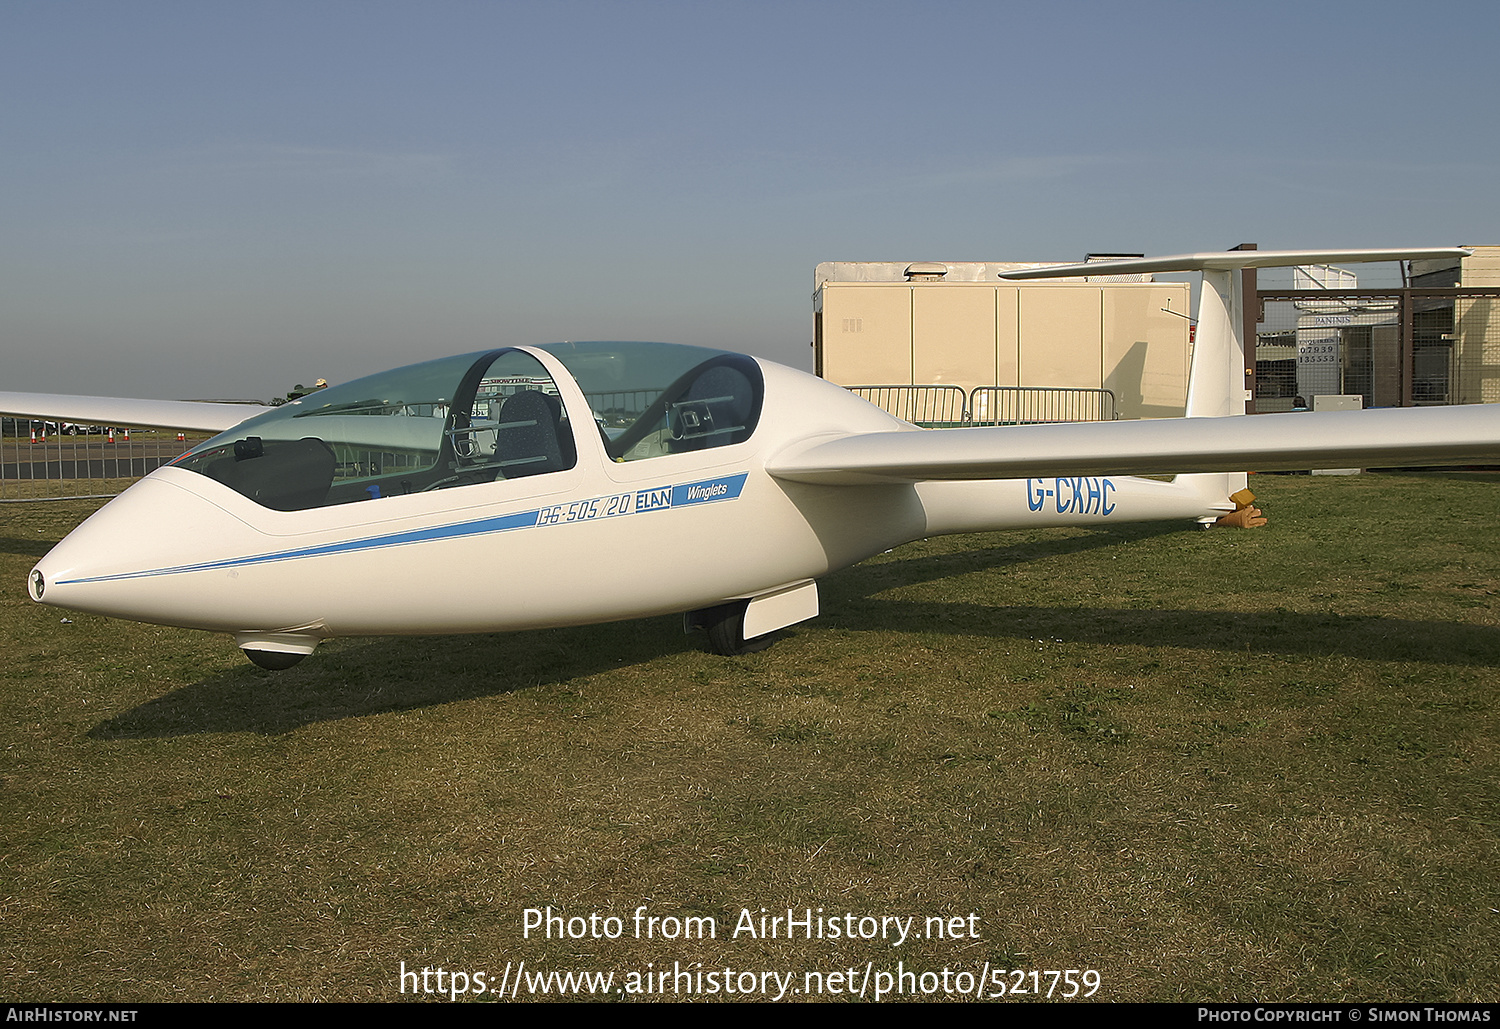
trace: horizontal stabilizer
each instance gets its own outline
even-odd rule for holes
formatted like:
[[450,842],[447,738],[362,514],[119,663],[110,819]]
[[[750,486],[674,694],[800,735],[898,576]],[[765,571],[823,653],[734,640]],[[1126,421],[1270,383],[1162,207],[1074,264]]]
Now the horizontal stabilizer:
[[855,484],[970,479],[998,479],[1081,475],[1296,470],[1316,468],[1500,463],[1500,405],[1463,406],[1107,422],[896,431],[860,434],[800,444],[772,457],[766,469],[779,479],[824,484]]
[[203,431],[218,433],[267,410],[259,405],[182,401],[170,401],[46,394],[0,392],[0,412],[10,416],[104,426],[146,427]]
[[1006,280],[1150,273],[1156,272],[1225,271],[1244,268],[1282,267],[1308,265],[1464,258],[1472,255],[1470,250],[1451,248],[1348,250],[1292,250],[1270,251],[1246,250],[1205,252],[1149,258],[1132,258],[1083,264],[1058,265],[1004,272],[999,275]]

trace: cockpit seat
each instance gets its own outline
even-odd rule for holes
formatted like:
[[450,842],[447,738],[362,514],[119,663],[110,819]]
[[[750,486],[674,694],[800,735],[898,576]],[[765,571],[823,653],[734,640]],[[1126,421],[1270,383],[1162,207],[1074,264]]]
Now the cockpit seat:
[[561,421],[561,402],[557,397],[534,390],[525,390],[508,397],[502,404],[496,429],[495,463],[505,478],[510,479],[566,469],[573,466],[573,447],[564,445]]
[[306,437],[299,440],[267,442],[262,445],[259,439],[246,440],[254,446],[236,447],[236,456],[227,456],[211,461],[204,473],[258,503],[273,510],[288,511],[302,510],[322,506],[326,501],[335,473],[336,459],[332,448],[320,438]]

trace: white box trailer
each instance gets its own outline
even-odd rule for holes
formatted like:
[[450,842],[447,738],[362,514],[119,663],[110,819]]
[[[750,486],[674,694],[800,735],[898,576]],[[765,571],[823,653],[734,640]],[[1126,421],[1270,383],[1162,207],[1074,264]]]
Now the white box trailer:
[[814,292],[816,370],[825,378],[844,386],[953,385],[967,392],[988,386],[1105,389],[1114,392],[1117,418],[1177,417],[1184,414],[1190,353],[1190,284],[1152,282],[1149,276],[1107,276],[1060,280],[1001,282],[998,272],[1040,266],[1021,262],[914,263],[884,262],[828,262],[817,265]]

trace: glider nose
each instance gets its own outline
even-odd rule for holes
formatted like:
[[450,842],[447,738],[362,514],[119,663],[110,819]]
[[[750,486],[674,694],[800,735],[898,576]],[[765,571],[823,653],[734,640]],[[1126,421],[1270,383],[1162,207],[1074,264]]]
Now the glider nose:
[[90,577],[90,570],[98,567],[99,563],[88,553],[89,548],[82,548],[68,542],[81,530],[77,529],[58,544],[31,569],[27,577],[27,593],[33,601],[53,606],[84,610],[88,608],[90,590],[85,586],[65,581],[76,576]]
[[[153,491],[144,481],[100,509],[56,544],[30,571],[27,578],[27,593],[33,601],[49,605],[114,615],[122,585],[144,570],[141,550],[160,552],[163,534],[157,505],[150,502]],[[180,523],[180,519],[168,519],[168,523]]]
[[58,583],[59,576],[67,573],[62,571],[58,562],[49,560],[50,554],[32,568],[27,577],[27,593],[33,601],[47,605],[78,610],[98,610],[90,603],[92,594],[99,591],[89,589],[88,585],[69,582]]
[[183,588],[182,576],[170,573],[201,565],[207,557],[256,534],[216,505],[164,477],[162,473],[190,474],[165,468],[140,481],[73,530],[34,566],[27,578],[27,591],[32,600],[49,605],[160,624],[197,625],[212,618],[224,600],[212,589]]
[[27,589],[31,599],[38,602],[43,602],[46,584],[45,575],[39,564],[32,569],[28,577]]

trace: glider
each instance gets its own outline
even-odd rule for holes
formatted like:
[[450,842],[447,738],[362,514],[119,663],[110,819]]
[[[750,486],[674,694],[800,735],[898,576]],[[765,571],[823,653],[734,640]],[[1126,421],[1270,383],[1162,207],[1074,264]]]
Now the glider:
[[[686,626],[707,629],[710,649],[732,655],[765,647],[774,631],[818,614],[817,578],[907,541],[946,533],[1168,519],[1212,521],[1235,511],[1247,470],[1479,462],[1500,459],[1500,405],[1245,417],[1238,268],[1465,256],[1461,249],[1392,251],[1240,251],[1026,270],[1012,278],[1175,270],[1202,270],[1205,281],[1185,419],[922,430],[819,378],[750,356],[700,347],[636,342],[557,343],[508,347],[421,363],[318,391],[249,419],[245,406],[0,394],[0,411],[81,421],[205,429],[220,433],[141,480],[78,527],[34,566],[27,587],[38,602],[140,621],[226,632],[263,668],[289,667],[333,636],[512,631],[686,612]],[[1179,473],[1170,481],[1130,477],[1134,474]]]

